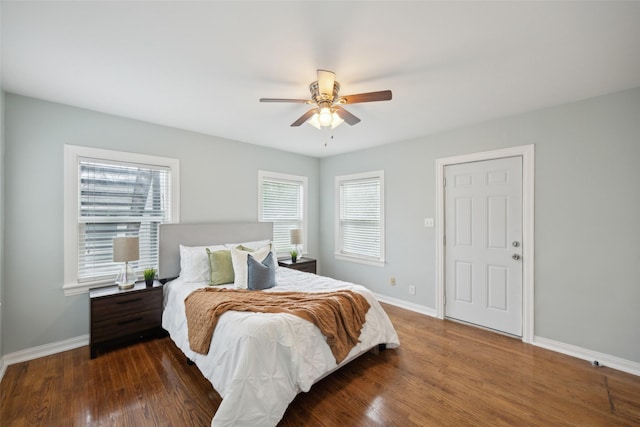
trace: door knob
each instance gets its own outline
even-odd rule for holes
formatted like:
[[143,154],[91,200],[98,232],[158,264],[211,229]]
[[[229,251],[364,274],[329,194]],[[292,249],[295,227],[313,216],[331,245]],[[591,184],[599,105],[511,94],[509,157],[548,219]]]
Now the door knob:
[[521,258],[519,254],[513,254],[512,257],[513,260],[519,260]]

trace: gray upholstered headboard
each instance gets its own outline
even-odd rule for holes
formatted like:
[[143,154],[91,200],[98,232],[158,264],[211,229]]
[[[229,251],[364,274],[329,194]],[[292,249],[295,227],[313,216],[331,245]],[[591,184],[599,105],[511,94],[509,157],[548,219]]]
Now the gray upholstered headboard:
[[191,224],[160,224],[159,254],[159,269],[158,276],[160,280],[176,278],[180,272],[180,260],[179,245],[192,246],[201,246],[272,239],[273,233],[273,224],[269,222],[252,222],[248,223],[213,223]]

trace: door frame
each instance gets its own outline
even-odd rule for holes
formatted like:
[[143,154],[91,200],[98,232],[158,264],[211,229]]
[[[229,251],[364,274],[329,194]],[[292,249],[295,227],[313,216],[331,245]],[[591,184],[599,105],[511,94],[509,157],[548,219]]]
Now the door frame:
[[444,167],[450,165],[519,156],[522,156],[522,213],[523,217],[522,268],[523,303],[522,312],[523,317],[522,326],[522,341],[526,343],[533,343],[534,335],[534,150],[534,144],[436,159],[436,273],[435,300],[436,301],[436,318],[444,319],[444,305],[445,287],[444,280],[445,274],[444,237]]

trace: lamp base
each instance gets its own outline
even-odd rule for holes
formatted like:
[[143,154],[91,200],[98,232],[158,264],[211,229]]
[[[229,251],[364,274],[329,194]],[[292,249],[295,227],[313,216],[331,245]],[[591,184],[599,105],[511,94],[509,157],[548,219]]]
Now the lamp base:
[[126,261],[125,263],[122,270],[116,278],[115,282],[118,286],[118,288],[122,290],[127,289],[134,287],[136,279],[136,276],[131,266]]

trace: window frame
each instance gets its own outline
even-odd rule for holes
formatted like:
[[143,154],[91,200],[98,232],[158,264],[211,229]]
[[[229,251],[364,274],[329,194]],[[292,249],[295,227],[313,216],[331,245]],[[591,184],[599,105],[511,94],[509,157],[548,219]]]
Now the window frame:
[[[299,245],[300,257],[308,253],[308,176],[303,176],[262,170],[258,170],[258,222],[272,222],[263,220],[263,180],[272,180],[300,184],[302,187],[302,200],[301,204],[302,214],[302,239],[303,243]],[[282,257],[289,255],[289,251],[278,251],[278,247],[276,244],[277,256]]]
[[[385,265],[385,193],[384,170],[383,170],[336,176],[335,179],[334,196],[335,200],[335,222],[334,255],[335,259],[352,262],[381,267]],[[378,179],[380,184],[380,243],[380,256],[376,258],[368,256],[348,253],[343,253],[343,237],[341,215],[341,209],[340,190],[342,183],[350,181],[363,181],[372,179]]]
[[64,144],[64,276],[63,289],[65,296],[75,295],[85,293],[91,288],[112,285],[111,281],[98,280],[78,283],[78,260],[79,196],[80,162],[84,160],[126,165],[141,165],[147,167],[156,167],[169,168],[171,175],[170,191],[171,197],[171,222],[180,222],[180,180],[179,159],[88,147]]

